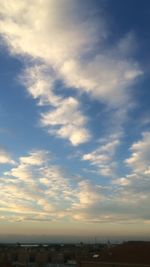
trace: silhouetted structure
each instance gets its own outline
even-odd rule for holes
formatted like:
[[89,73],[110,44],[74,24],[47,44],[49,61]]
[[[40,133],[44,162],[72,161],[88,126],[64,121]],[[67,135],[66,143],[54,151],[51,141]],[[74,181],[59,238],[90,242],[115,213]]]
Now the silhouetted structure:
[[91,257],[86,261],[81,261],[79,266],[82,267],[111,267],[122,267],[122,266],[126,267],[131,266],[135,267],[139,265],[140,266],[150,266],[150,242],[132,241],[128,242],[126,242],[122,244],[118,245],[107,246],[100,251],[99,252],[99,257],[95,258],[94,258],[92,254]]

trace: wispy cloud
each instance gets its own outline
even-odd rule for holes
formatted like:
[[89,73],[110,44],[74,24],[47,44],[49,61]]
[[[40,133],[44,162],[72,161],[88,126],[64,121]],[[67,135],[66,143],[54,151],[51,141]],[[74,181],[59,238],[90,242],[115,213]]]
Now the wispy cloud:
[[[87,119],[81,110],[82,108],[79,98],[80,94],[87,93],[90,98],[95,99],[106,104],[117,119],[118,125],[122,125],[124,121],[124,117],[130,105],[131,97],[128,88],[134,84],[137,78],[143,73],[137,62],[130,58],[130,53],[132,46],[132,41],[131,34],[124,37],[115,44],[115,46],[104,49],[104,45],[107,41],[108,32],[106,22],[102,16],[99,19],[99,24],[92,15],[88,16],[89,10],[80,10],[80,15],[78,14],[79,9],[78,2],[63,0],[58,4],[53,0],[49,1],[45,0],[43,2],[39,1],[27,2],[21,3],[16,1],[1,3],[1,19],[0,23],[2,35],[9,48],[10,52],[18,56],[22,56],[26,58],[27,68],[23,76],[22,82],[27,88],[32,97],[39,100],[39,104],[52,106],[55,109],[42,114],[42,122],[48,128],[48,132],[62,138],[68,139],[75,146],[90,140],[90,134],[87,128]],[[68,90],[75,89],[78,97],[69,98],[56,94],[55,89],[55,82],[60,79]],[[74,114],[72,122],[67,114]],[[55,120],[55,128],[51,120],[52,115]],[[120,120],[117,116],[119,108]]]
[[138,76],[142,74],[142,72],[136,63],[129,60],[118,58],[110,53],[109,55],[102,54],[96,55],[94,59],[87,63],[78,62],[71,60],[64,64],[61,70],[65,78],[66,84],[68,86],[72,86],[78,89],[83,90],[88,93],[94,98],[106,103],[111,106],[119,107],[128,102],[129,96],[126,90],[127,86],[131,86],[134,81]]
[[82,156],[82,160],[87,161],[89,161],[92,166],[96,166],[97,169],[100,175],[101,174],[103,176],[109,176],[111,177],[116,174],[115,173],[117,165],[117,163],[115,160],[115,154],[117,149],[120,144],[120,140],[116,138],[117,137],[112,135],[108,140],[103,140],[101,145],[95,150]]
[[46,151],[40,150],[36,151],[38,150],[30,152],[30,155],[24,157],[20,157],[20,160],[21,164],[30,165],[37,165],[39,166],[46,162],[49,158],[50,156],[48,152]]
[[[40,220],[40,215],[47,220],[49,220],[51,216],[54,219],[61,215],[61,210],[65,209],[68,202],[68,198],[70,190],[69,183],[69,179],[64,178],[63,171],[58,166],[51,163],[51,158],[46,150],[40,151],[36,150],[27,155],[19,158],[19,161],[16,167],[11,169],[9,172],[4,172],[4,178],[1,178],[0,181],[2,186],[1,197],[1,212],[7,212],[13,216],[16,214],[16,220],[20,216],[27,217],[32,215],[34,220],[34,216]],[[61,205],[63,199],[64,209]]]
[[9,164],[15,164],[15,162],[12,158],[12,157],[8,151],[3,148],[0,148],[0,164],[4,164],[8,163]]
[[125,160],[125,162],[133,171],[133,172],[141,174],[145,174],[149,175],[150,173],[150,168],[149,164],[150,160],[150,132],[144,132],[142,136],[142,140],[139,141],[134,143],[131,147],[130,149],[132,153],[130,157],[129,158]]
[[[121,146],[121,141],[124,136],[124,125],[130,108],[134,106],[134,101],[132,95],[133,88],[138,79],[143,73],[141,66],[132,55],[134,51],[136,39],[133,33],[129,33],[110,44],[108,25],[101,13],[97,19],[92,15],[92,11],[80,9],[79,1],[62,0],[58,2],[53,0],[13,1],[0,1],[0,33],[3,43],[7,48],[10,54],[14,55],[24,62],[24,68],[18,77],[19,82],[26,88],[26,92],[35,100],[40,113],[38,125],[46,129],[49,134],[70,142],[74,147],[91,141],[86,151],[75,153],[80,161],[80,166],[89,163],[91,169],[87,177],[78,176],[74,179],[60,166],[52,162],[50,152],[43,150],[33,150],[14,161],[7,151],[0,149],[0,164],[10,163],[15,165],[7,167],[0,179],[1,186],[0,199],[1,220],[24,221],[46,221],[63,219],[90,222],[118,222],[149,221],[149,179],[150,169],[149,165],[150,157],[150,132],[143,133],[141,140],[133,143],[130,148],[130,156],[122,163],[125,174],[118,176],[117,171],[118,166],[117,149]],[[93,134],[90,122],[91,113],[87,113],[86,107],[81,106],[85,101],[92,103],[97,113],[97,105],[108,114],[107,119],[100,117],[110,126],[106,129],[102,129],[97,141],[93,137],[98,133],[100,121],[96,121],[98,127]],[[105,179],[105,185],[101,184],[101,177],[109,176],[111,179]],[[92,146],[96,143],[95,150]],[[97,114],[93,113],[95,118]]]
[[74,145],[78,145],[87,141],[90,139],[90,135],[89,131],[85,128],[85,125],[87,121],[86,117],[80,112],[79,107],[79,103],[75,98],[71,97],[67,98],[61,102],[60,106],[55,109],[55,110],[44,113],[42,115],[41,121],[44,126],[48,126],[49,128],[49,132],[55,134],[60,137],[63,138],[69,139],[72,144]]
[[[19,158],[15,168],[10,168],[10,171],[4,172],[3,176],[0,179],[1,188],[0,197],[1,220],[20,221],[50,221],[67,219],[68,221],[77,220],[77,221],[94,222],[120,223],[125,222],[148,221],[149,198],[148,179],[133,174],[129,174],[124,178],[118,178],[105,186],[98,182],[93,181],[80,176],[80,179],[75,179],[71,177],[59,166],[51,162],[51,157],[47,151],[43,150],[35,150],[26,155]],[[141,206],[141,210],[139,213],[139,208]],[[145,209],[142,209],[143,204]],[[30,163],[29,159],[32,159]]]
[[41,113],[41,125],[47,128],[48,132],[53,135],[61,138],[68,139],[71,143],[71,144],[75,146],[88,141],[90,139],[90,135],[89,131],[86,126],[87,120],[86,116],[81,112],[80,104],[78,100],[74,97],[65,97],[58,95],[54,94],[55,82],[54,77],[49,76],[49,68],[43,65],[37,65],[34,67],[28,68],[24,74],[20,78],[21,82],[26,85],[29,92],[33,98],[38,99],[38,105],[47,105],[49,111]]

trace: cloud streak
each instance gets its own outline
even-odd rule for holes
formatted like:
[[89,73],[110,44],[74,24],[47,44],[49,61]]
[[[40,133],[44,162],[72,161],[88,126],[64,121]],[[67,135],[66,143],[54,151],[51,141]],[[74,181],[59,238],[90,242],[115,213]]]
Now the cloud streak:
[[[98,23],[87,9],[81,11],[77,1],[60,0],[59,4],[52,0],[49,1],[45,0],[42,3],[38,0],[29,4],[27,1],[23,3],[14,1],[10,2],[1,3],[1,18],[0,22],[1,34],[11,53],[26,58],[27,68],[25,72],[22,76],[21,82],[26,86],[28,91],[33,98],[38,100],[38,104],[43,105],[48,105],[51,110],[51,106],[55,109],[42,114],[42,125],[46,126],[49,133],[61,138],[69,140],[72,145],[78,145],[89,141],[91,135],[87,127],[87,119],[81,110],[82,106],[79,100],[81,94],[86,93],[90,98],[98,100],[108,106],[115,117],[118,114],[117,109],[122,116],[118,122],[118,126],[123,124],[125,112],[121,112],[123,109],[127,111],[131,97],[128,88],[134,84],[139,76],[143,73],[138,63],[128,57],[130,44],[132,38],[125,37],[121,40],[114,47],[103,49],[104,45],[107,44],[108,28],[104,19],[101,14]],[[69,91],[76,90],[76,95],[71,98],[56,94],[56,81],[61,80],[63,84]],[[74,114],[72,121],[67,114]],[[55,128],[54,123],[50,118],[55,117]]]
[[120,139],[115,136],[111,135],[109,139],[105,140],[103,140],[102,144],[95,150],[90,153],[85,154],[82,156],[82,160],[85,161],[89,161],[92,166],[96,166],[98,173],[103,176],[108,176],[112,177],[115,174],[117,166],[117,163],[114,158],[117,149],[120,144]]
[[[6,168],[0,178],[1,187],[0,200],[1,220],[32,221],[44,221],[59,220],[109,223],[126,222],[149,221],[149,186],[150,136],[149,132],[143,133],[141,140],[132,144],[129,151],[130,155],[121,163],[124,174],[118,175],[118,163],[122,160],[116,156],[125,135],[124,127],[129,111],[135,104],[132,96],[132,92],[137,81],[143,74],[140,64],[132,56],[134,48],[132,33],[128,33],[110,44],[109,27],[107,22],[101,14],[95,18],[91,10],[80,5],[79,1],[62,0],[58,1],[48,0],[18,1],[14,0],[10,1],[6,0],[0,3],[0,34],[2,43],[8,50],[10,54],[20,59],[23,63],[24,69],[18,76],[19,81],[26,89],[27,94],[36,102],[39,112],[38,125],[43,128],[52,136],[66,140],[74,147],[90,142],[87,147],[83,146],[78,150],[73,151],[76,157],[80,173],[75,173],[73,178],[60,166],[52,162],[51,153],[45,150],[31,150],[25,155],[20,156],[17,161],[13,160],[9,153],[0,148],[0,164],[15,164]],[[86,170],[89,162],[90,168],[88,178],[82,175],[84,166]],[[88,105],[92,105],[93,111],[89,112]],[[67,161],[71,160],[71,156],[61,162]],[[70,148],[64,149],[67,154]],[[91,131],[94,124],[95,130]]]
[[131,156],[127,159],[125,161],[126,164],[136,173],[149,175],[150,173],[150,168],[149,164],[150,160],[150,132],[144,132],[142,135],[142,140],[139,141],[134,143],[130,148],[131,153],[132,152]]
[[6,150],[2,148],[0,148],[0,164],[15,164],[15,162],[12,158],[9,152]]

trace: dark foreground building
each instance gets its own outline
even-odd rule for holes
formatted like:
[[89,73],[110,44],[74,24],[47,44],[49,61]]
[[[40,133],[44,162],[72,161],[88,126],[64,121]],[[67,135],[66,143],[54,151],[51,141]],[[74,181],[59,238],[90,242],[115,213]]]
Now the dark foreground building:
[[93,256],[86,261],[81,261],[79,266],[82,267],[133,267],[146,267],[146,266],[150,267],[150,242],[136,242],[132,241],[130,242],[126,242],[122,244],[118,245],[106,247],[100,251],[96,258],[94,260]]
[[0,267],[64,267],[150,267],[150,242],[128,242],[118,245],[105,244],[89,245],[84,244],[76,245],[54,245],[44,246],[40,245],[36,247],[25,246],[5,245],[0,246]]

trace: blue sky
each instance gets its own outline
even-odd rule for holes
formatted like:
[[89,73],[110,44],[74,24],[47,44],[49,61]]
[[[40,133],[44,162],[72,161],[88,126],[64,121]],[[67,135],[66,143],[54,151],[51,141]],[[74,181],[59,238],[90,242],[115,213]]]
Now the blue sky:
[[128,237],[138,234],[142,239],[149,234],[150,214],[149,204],[150,195],[150,106],[149,45],[150,3],[146,0],[133,1],[114,0],[95,1],[62,0],[58,2],[51,0],[21,1],[11,0],[0,4],[0,60],[1,64],[0,83],[0,180],[1,186],[0,199],[0,213],[1,233],[14,234],[28,234],[92,235],[114,236],[119,237],[123,234]]

